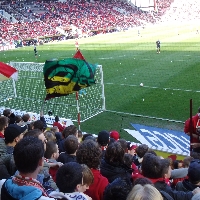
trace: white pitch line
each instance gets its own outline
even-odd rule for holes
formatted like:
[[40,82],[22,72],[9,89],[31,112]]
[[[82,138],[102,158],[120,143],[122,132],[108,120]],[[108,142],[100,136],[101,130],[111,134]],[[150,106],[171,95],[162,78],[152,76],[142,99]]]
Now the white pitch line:
[[[196,90],[196,91],[191,90],[187,90],[176,88],[163,88],[152,86],[143,86],[132,84],[118,84],[122,86],[138,87],[145,88],[158,89],[169,90],[178,91],[191,92],[195,92],[200,93],[200,91]],[[118,85],[115,83],[104,83],[104,85]]]
[[113,59],[113,57],[110,57],[106,58],[98,58],[103,60],[106,59]]
[[153,117],[155,116],[149,116],[137,114],[129,113],[122,112],[110,110],[105,110],[106,112],[110,112],[115,113],[129,115],[134,116],[147,118],[154,119],[158,119],[164,121],[174,122],[179,123],[183,123],[185,122],[177,120],[171,119],[171,120],[163,118]]
[[127,55],[123,55],[121,56],[117,56],[120,57],[125,57]]

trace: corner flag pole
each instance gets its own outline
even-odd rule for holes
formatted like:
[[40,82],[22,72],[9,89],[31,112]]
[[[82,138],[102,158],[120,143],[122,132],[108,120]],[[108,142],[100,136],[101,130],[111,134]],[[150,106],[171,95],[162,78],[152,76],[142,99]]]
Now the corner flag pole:
[[79,131],[80,129],[80,115],[79,102],[79,97],[78,92],[76,92],[76,96],[77,108],[77,116],[78,126]]

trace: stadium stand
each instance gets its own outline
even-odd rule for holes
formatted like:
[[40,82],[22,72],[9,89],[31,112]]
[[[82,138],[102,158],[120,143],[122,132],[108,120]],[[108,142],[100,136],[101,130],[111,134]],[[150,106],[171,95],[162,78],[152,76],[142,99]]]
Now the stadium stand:
[[[153,12],[149,13],[141,11],[125,2],[121,2],[112,0],[108,2],[104,1],[95,1],[91,3],[83,0],[79,1],[73,1],[71,0],[66,3],[54,2],[51,4],[44,2],[37,1],[33,4],[12,2],[11,4],[7,1],[3,1],[0,8],[11,14],[19,22],[13,23],[11,19],[6,19],[0,16],[0,45],[11,44],[19,40],[23,42],[23,45],[31,45],[25,41],[28,39],[34,39],[38,40],[39,37],[60,35],[60,32],[55,28],[59,27],[67,32],[65,33],[70,35],[72,30],[71,24],[81,30],[82,34],[85,33],[89,36],[101,33],[105,33],[120,30],[124,30],[136,26],[141,26],[147,23],[156,23],[164,13],[168,12],[168,17],[174,8],[177,14],[181,11],[176,7],[176,1],[170,10],[171,0],[159,1],[157,7],[159,12]],[[118,196],[120,188],[127,187],[128,192],[133,185],[133,190],[137,192],[142,191],[145,187],[149,190],[148,199],[156,199],[150,194],[156,194],[164,199],[197,199],[196,196],[200,194],[199,181],[198,176],[193,177],[195,180],[191,184],[190,192],[180,191],[176,190],[176,183],[173,179],[178,179],[182,181],[181,185],[188,181],[187,173],[189,168],[192,175],[194,176],[196,172],[190,165],[190,161],[195,165],[195,169],[199,170],[198,166],[200,162],[198,154],[192,154],[189,160],[184,160],[183,164],[171,171],[171,167],[176,168],[172,163],[182,163],[182,161],[174,161],[161,158],[146,145],[144,155],[138,155],[142,145],[138,146],[134,146],[136,152],[128,157],[128,171],[132,173],[132,178],[128,176],[126,180],[116,173],[115,179],[108,183],[107,178],[103,177],[98,167],[102,162],[101,158],[102,150],[94,139],[88,138],[79,145],[77,152],[78,162],[82,164],[87,164],[91,168],[94,179],[92,186],[86,193],[95,196],[94,190],[90,189],[95,186],[95,190],[100,179],[104,185],[99,196],[92,199],[95,200],[102,199],[105,195],[104,191],[107,191],[106,195],[111,195],[110,200],[115,199],[126,200],[128,195],[128,199],[134,199],[134,192],[126,193],[122,196]],[[14,175],[13,179],[19,190],[19,186],[24,180],[25,186],[30,187],[28,180],[33,182],[38,195],[38,199],[48,199],[49,191],[55,189],[48,185],[40,184],[38,176],[41,167],[43,166],[42,162],[49,164],[46,167],[48,172],[50,167],[55,166],[43,157],[46,146],[46,139],[43,133],[37,130],[35,132],[37,140],[31,137],[33,133],[29,132],[30,136],[26,136],[26,139],[21,139],[14,149],[14,159],[17,165],[22,168],[19,175]],[[30,158],[35,158],[36,162],[35,168],[30,170],[34,171],[34,176],[28,178],[28,168],[24,167],[24,158],[20,158],[20,145],[26,146],[31,149],[29,156],[24,152],[27,157],[28,162]],[[2,134],[0,142],[0,150],[1,154],[0,161],[0,171],[8,170],[5,161],[1,158],[6,152],[4,142],[4,132],[6,128],[1,119],[0,121],[0,130]],[[104,159],[104,163],[108,164],[112,167],[114,171],[121,168],[126,164],[124,156],[126,153],[121,146],[121,163],[114,160]],[[11,184],[3,184],[6,179],[0,180],[1,196],[9,195],[16,198],[14,193],[8,194],[12,189]],[[83,184],[84,176],[80,174],[80,182],[73,190],[77,191],[82,187],[90,187]],[[106,155],[111,153],[110,149],[114,146],[118,147],[122,144],[114,140],[109,149],[105,147]],[[186,15],[181,15],[183,19],[192,19],[191,15],[196,16],[200,13],[197,11]],[[48,173],[44,173],[43,179],[49,182],[50,177]],[[144,192],[140,192],[142,200],[147,198]],[[135,160],[139,160],[141,164],[137,166],[133,164]],[[182,5],[190,5],[190,3],[182,0]],[[36,145],[38,151],[39,157],[35,153],[35,147]],[[7,173],[2,175],[3,178],[8,178]],[[197,0],[195,5],[190,6],[200,6]],[[11,183],[11,177],[6,182]],[[57,198],[64,199],[64,195]],[[30,140],[35,146],[30,145]],[[183,6],[186,10],[188,6]],[[139,170],[143,168],[143,173]],[[151,184],[150,188],[147,184]],[[143,186],[136,186],[138,184]]]
[[[159,1],[157,5],[159,12],[145,12],[131,5],[124,1],[117,1],[113,0],[108,2],[106,1],[94,1],[90,2],[84,0],[80,1],[52,2],[51,4],[44,2],[37,1],[33,3],[19,3],[16,1],[12,1],[12,3],[5,1],[1,3],[0,8],[8,13],[18,21],[14,23],[11,18],[6,20],[2,18],[0,25],[1,29],[0,33],[2,36],[2,40],[11,42],[19,40],[36,39],[37,41],[39,37],[62,35],[56,28],[59,27],[67,38],[81,36],[85,35],[90,36],[98,34],[122,30],[138,26],[142,26],[148,23],[155,23],[166,11],[169,8],[171,1]],[[23,45],[28,45],[24,41]]]

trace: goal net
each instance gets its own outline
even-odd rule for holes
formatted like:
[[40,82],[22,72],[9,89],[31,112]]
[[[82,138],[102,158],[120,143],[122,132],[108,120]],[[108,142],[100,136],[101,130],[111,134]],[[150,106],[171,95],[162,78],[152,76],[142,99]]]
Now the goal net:
[[[9,64],[18,70],[18,81],[11,80],[0,82],[0,92],[1,90],[0,100],[1,106],[5,106],[7,108],[29,112],[39,113],[44,101],[46,94],[43,77],[43,69],[44,63],[20,62],[12,62]],[[78,112],[80,112],[80,121],[82,122],[96,115],[105,110],[105,99],[104,92],[103,75],[102,66],[98,64],[95,76],[96,84],[92,86],[86,88],[78,92],[78,102],[76,97],[76,93],[71,94],[66,96],[55,98],[49,100],[44,103],[44,113],[46,114],[50,111],[52,111],[53,115],[58,115],[59,117],[71,119],[73,121],[77,121]]]

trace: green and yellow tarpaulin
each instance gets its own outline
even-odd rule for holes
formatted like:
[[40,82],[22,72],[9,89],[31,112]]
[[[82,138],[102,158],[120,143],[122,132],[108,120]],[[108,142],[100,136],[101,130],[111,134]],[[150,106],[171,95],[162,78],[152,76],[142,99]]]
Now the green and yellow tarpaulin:
[[45,100],[56,97],[65,96],[72,93],[95,84],[95,78],[94,80],[96,69],[96,65],[90,64],[84,60],[83,59],[73,58],[66,58],[68,59],[58,60],[46,61],[43,70],[44,76],[44,80],[47,94]]

